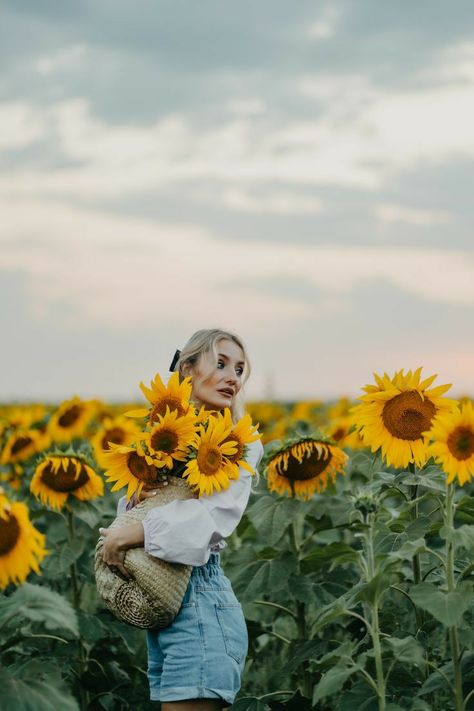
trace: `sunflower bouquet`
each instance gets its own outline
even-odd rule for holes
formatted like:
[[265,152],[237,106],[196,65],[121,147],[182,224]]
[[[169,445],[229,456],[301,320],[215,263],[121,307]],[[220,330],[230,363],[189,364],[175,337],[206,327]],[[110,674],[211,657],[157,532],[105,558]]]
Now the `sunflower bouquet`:
[[232,481],[239,478],[239,466],[253,474],[255,470],[245,461],[247,445],[261,437],[248,414],[234,425],[229,408],[221,412],[196,408],[191,401],[191,376],[180,381],[177,371],[165,386],[159,374],[154,377],[150,389],[141,383],[140,387],[150,404],[148,408],[141,408],[126,413],[129,417],[142,419],[144,426],[127,445],[109,442],[109,449],[101,453],[108,483],[113,483],[112,492],[127,486],[127,499],[139,498],[142,490],[167,481],[170,475],[184,478],[196,497],[227,489]]

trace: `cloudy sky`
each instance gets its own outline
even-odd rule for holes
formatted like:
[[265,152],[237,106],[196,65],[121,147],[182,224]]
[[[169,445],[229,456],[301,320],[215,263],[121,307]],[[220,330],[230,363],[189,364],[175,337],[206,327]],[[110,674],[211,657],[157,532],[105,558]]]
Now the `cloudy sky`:
[[0,399],[57,399],[73,395],[136,398],[138,381],[166,371],[174,351],[198,328],[221,326],[238,332],[248,345],[253,367],[247,397],[307,398],[358,394],[373,372],[423,366],[425,374],[439,373],[438,382],[453,382],[453,394],[474,393],[474,199],[474,9],[471,0],[325,1],[285,0],[186,0],[2,0],[0,29],[0,322],[2,337]]

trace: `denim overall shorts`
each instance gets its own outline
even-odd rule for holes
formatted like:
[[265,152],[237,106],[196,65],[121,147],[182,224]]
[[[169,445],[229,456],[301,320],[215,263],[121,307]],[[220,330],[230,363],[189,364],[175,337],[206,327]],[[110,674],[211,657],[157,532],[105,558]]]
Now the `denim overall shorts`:
[[193,567],[188,587],[178,614],[170,626],[160,631],[147,630],[148,662],[148,674],[151,700],[166,701],[176,701],[190,699],[221,699],[231,705],[239,691],[248,648],[248,635],[242,608],[233,591],[229,579],[222,573],[219,553],[212,553],[204,566]]

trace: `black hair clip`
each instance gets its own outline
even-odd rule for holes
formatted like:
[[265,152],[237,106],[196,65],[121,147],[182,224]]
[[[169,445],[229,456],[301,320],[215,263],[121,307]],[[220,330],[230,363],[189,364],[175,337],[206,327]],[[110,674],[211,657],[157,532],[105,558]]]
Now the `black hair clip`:
[[175,367],[179,359],[181,352],[179,349],[177,349],[173,357],[171,364],[169,368],[169,371],[172,372],[175,370]]

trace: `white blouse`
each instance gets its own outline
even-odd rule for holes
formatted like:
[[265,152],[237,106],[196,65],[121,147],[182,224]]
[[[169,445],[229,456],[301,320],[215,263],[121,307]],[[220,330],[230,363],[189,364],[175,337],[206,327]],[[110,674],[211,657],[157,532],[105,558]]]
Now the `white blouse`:
[[[177,500],[150,510],[142,522],[145,536],[144,547],[146,552],[165,561],[200,566],[206,564],[211,552],[218,552],[227,545],[224,539],[234,531],[241,519],[247,505],[251,489],[252,475],[240,466],[238,479],[232,481],[228,489],[197,499]],[[263,446],[260,440],[248,444],[247,461],[256,471],[263,456]],[[123,513],[126,505],[126,498],[122,497],[118,504],[118,513]]]

